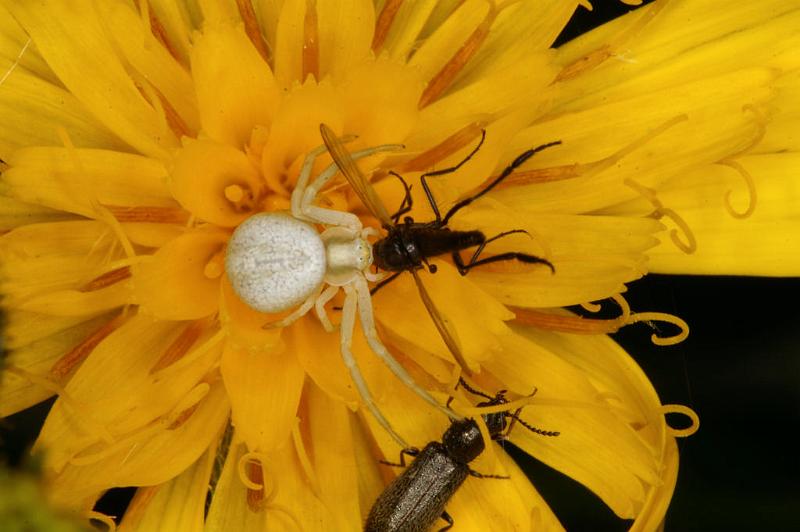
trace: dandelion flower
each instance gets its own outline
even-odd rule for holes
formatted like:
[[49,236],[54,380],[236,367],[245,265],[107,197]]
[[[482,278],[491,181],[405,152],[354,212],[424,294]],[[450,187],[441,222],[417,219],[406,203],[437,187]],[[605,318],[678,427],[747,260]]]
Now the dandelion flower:
[[[225,247],[235,228],[255,213],[286,210],[304,157],[321,143],[318,126],[325,122],[339,135],[356,135],[348,150],[398,142],[406,149],[360,161],[386,207],[400,206],[405,190],[390,170],[412,183],[415,220],[432,219],[418,176],[462,161],[485,130],[484,146],[458,171],[428,180],[438,204],[445,207],[478,188],[527,149],[556,140],[562,144],[537,154],[492,192],[450,220],[453,229],[526,230],[490,244],[492,254],[516,250],[548,259],[556,270],[510,261],[485,265],[461,277],[449,260],[435,259],[436,274],[420,273],[440,311],[451,324],[478,386],[490,393],[503,389],[529,403],[521,415],[527,423],[561,434],[550,439],[518,429],[510,437],[521,449],[593,490],[618,516],[635,520],[634,529],[651,530],[663,520],[678,471],[676,438],[697,428],[697,417],[683,406],[662,405],[642,370],[606,334],[635,321],[667,320],[677,326],[674,338],[653,337],[658,344],[677,340],[688,332],[679,318],[627,309],[624,286],[649,272],[795,275],[800,269],[800,250],[788,244],[797,230],[793,177],[798,169],[799,2],[658,1],[555,50],[550,47],[580,0],[425,2],[344,0],[327,2],[52,0],[2,3],[0,114],[2,288],[8,353],[0,385],[0,416],[8,415],[57,395],[34,448],[44,453],[48,497],[54,504],[115,524],[92,510],[101,493],[116,486],[139,487],[121,522],[122,530],[357,530],[393,472],[377,461],[396,458],[399,447],[364,410],[339,354],[338,334],[325,332],[313,313],[285,328],[261,327],[286,315],[256,312],[236,297],[225,270]],[[375,294],[372,301],[382,340],[422,387],[469,413],[468,395],[454,389],[459,369],[422,305],[407,273]],[[491,446],[471,465],[480,472],[509,475],[509,480],[469,480],[446,507],[460,530],[560,529],[560,523],[540,495],[499,446]],[[399,433],[418,446],[439,438],[450,421],[399,383],[356,333],[353,351],[377,402]],[[322,206],[358,214],[365,225],[376,225],[342,179],[323,191]],[[602,300],[613,300],[623,310],[617,319],[583,317],[562,308],[579,305],[591,310]],[[693,426],[680,431],[665,424],[669,412],[686,413]],[[323,157],[314,168],[315,175],[331,162]]]

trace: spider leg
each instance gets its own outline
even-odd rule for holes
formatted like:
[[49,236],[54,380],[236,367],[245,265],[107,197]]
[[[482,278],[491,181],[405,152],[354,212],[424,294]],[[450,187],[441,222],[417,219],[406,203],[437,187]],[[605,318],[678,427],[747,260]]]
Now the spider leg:
[[338,286],[331,285],[323,291],[315,301],[315,310],[319,320],[326,332],[333,332],[335,328],[331,322],[324,307],[336,294],[340,290]]
[[[292,199],[292,209],[293,215],[299,218],[329,225],[340,225],[360,232],[362,225],[358,217],[351,213],[328,209],[312,205],[323,187],[336,175],[339,169],[335,162],[322,171],[310,185],[303,187],[301,199],[298,205],[297,213],[295,212],[294,193]],[[398,145],[382,145],[351,153],[352,159],[357,160],[384,151],[393,151],[398,149]],[[314,149],[305,160],[308,162],[309,157],[316,157]],[[313,158],[310,165],[313,166]],[[299,178],[297,184],[301,184]]]
[[320,295],[322,288],[321,284],[297,309],[288,315],[281,319],[273,322],[268,322],[262,326],[263,329],[280,328],[285,327],[293,323],[306,314],[312,307]]
[[353,287],[349,285],[343,285],[346,295],[343,307],[340,331],[340,344],[342,357],[359,394],[365,405],[377,421],[403,449],[410,447],[403,439],[391,426],[389,422],[383,415],[374,401],[367,385],[362,375],[351,350],[352,336],[354,331],[358,297]]
[[395,359],[379,339],[375,326],[372,308],[370,290],[363,276],[356,276],[352,282],[352,288],[357,292],[359,315],[365,338],[373,351],[388,367],[392,373],[421,398],[439,410],[452,419],[462,419],[463,417],[457,414],[449,408],[442,405],[425,390],[419,386],[399,363]]

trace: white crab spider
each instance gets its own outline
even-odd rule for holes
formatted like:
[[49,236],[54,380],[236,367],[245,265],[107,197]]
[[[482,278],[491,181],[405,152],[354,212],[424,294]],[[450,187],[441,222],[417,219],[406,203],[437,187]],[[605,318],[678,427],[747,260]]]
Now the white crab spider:
[[[234,291],[250,307],[263,312],[279,312],[299,304],[296,310],[284,318],[264,327],[281,327],[289,325],[304,315],[313,307],[324,328],[331,333],[334,329],[323,306],[342,288],[345,293],[340,329],[340,345],[342,358],[365,405],[383,428],[405,449],[409,446],[395,431],[376,405],[351,351],[355,320],[358,313],[364,335],[370,347],[399,379],[423,399],[452,418],[460,417],[437,401],[414,381],[380,341],[375,326],[368,281],[376,282],[383,277],[368,271],[372,261],[372,247],[366,238],[376,231],[372,228],[364,228],[357,216],[351,213],[319,207],[313,204],[319,192],[339,169],[335,163],[330,165],[309,186],[308,182],[316,158],[327,150],[324,145],[311,151],[306,157],[291,198],[291,213],[267,212],[253,215],[236,229],[228,244],[226,259],[226,270]],[[383,145],[351,153],[353,159],[360,159],[380,152],[402,149],[401,145]],[[321,235],[307,222],[329,226]]]

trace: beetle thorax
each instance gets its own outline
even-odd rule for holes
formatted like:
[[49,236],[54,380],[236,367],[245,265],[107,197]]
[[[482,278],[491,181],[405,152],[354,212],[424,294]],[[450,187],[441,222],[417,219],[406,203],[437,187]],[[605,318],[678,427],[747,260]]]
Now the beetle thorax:
[[327,267],[325,281],[334,286],[341,286],[350,282],[355,275],[359,275],[371,265],[373,256],[371,244],[357,233],[344,227],[332,227],[324,231],[321,237],[326,247]]
[[477,424],[473,419],[462,419],[453,422],[444,434],[442,438],[442,443],[446,448],[448,453],[454,460],[465,464],[473,460],[482,453],[486,446]]

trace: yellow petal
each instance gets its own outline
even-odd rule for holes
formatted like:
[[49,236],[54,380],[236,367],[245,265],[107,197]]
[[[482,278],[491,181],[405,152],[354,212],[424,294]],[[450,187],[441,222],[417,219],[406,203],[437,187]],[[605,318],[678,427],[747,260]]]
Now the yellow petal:
[[[170,187],[174,196],[182,205],[199,219],[224,227],[235,227],[252,213],[253,205],[262,192],[263,183],[256,169],[243,152],[227,145],[210,140],[187,140],[183,148],[178,151],[173,164]],[[242,198],[234,196],[229,199],[230,190],[235,187]]]
[[229,344],[225,347],[221,364],[221,371],[232,408],[232,422],[250,450],[262,452],[271,451],[284,444],[294,424],[303,384],[304,374],[293,353],[280,349],[270,352],[249,352]]
[[69,465],[51,481],[49,493],[54,501],[62,506],[76,508],[94,500],[105,490],[112,487],[152,485],[163,483],[179,474],[201,457],[219,436],[226,423],[229,410],[223,387],[218,383],[210,387],[205,383],[205,395],[199,398],[187,395],[188,399],[195,400],[185,405],[187,409],[161,419],[154,424],[126,436],[114,444],[100,446],[88,452],[94,451],[95,455],[83,455],[87,465]]
[[170,481],[156,486],[139,488],[126,510],[118,532],[145,532],[159,529],[192,532],[201,532],[203,528],[205,502],[209,487],[209,481],[216,456],[216,445],[212,445],[195,463]]
[[337,87],[342,99],[342,107],[345,111],[344,126],[343,131],[357,133],[361,142],[368,146],[397,142],[405,138],[416,124],[417,118],[417,103],[423,88],[422,81],[406,68],[396,63],[383,58],[373,61],[366,61],[352,65],[343,73]]
[[147,157],[105,150],[31,147],[17,150],[8,161],[11,167],[3,173],[3,180],[8,194],[21,200],[90,217],[97,217],[97,203],[115,206],[152,206],[177,207],[166,185],[167,171],[161,162]]
[[233,438],[227,451],[223,468],[213,492],[213,497],[205,521],[205,532],[225,532],[233,530],[244,532],[262,532],[267,529],[265,512],[252,511],[247,504],[247,489],[238,476],[240,458],[248,451],[241,439]]
[[279,314],[273,314],[258,312],[242,302],[233,290],[228,279],[225,275],[221,281],[222,297],[222,306],[220,310],[220,321],[223,328],[226,332],[227,340],[234,348],[244,350],[252,353],[261,352],[268,354],[279,348],[282,340],[282,328],[264,328],[265,324],[278,320],[287,315],[289,311]]
[[[645,496],[641,480],[651,483],[656,481],[656,461],[653,448],[645,443],[627,422],[628,420],[617,416],[612,407],[601,398],[600,393],[578,368],[554,354],[565,352],[564,335],[547,334],[527,328],[514,328],[537,342],[544,338],[554,338],[548,343],[537,344],[519,335],[505,337],[505,352],[485,364],[488,370],[505,385],[522,395],[531,394],[533,385],[539,389],[531,405],[522,412],[523,420],[544,430],[559,431],[558,437],[545,437],[520,429],[511,433],[511,439],[529,454],[589,487],[621,517],[633,518],[642,506]],[[591,343],[581,344],[582,336],[578,336],[570,347],[594,353]]]
[[[485,199],[479,206],[463,211],[451,223],[451,227],[462,230],[479,229],[488,237],[513,229],[527,230],[530,236],[524,234],[510,235],[488,245],[481,258],[507,252],[521,252],[549,260],[555,268],[555,275],[544,265],[524,265],[514,260],[477,267],[468,273],[468,278],[506,304],[525,307],[551,307],[572,305],[604,298],[624,290],[624,284],[640,277],[646,272],[645,251],[658,243],[654,235],[663,227],[657,221],[647,218],[558,214],[542,214],[521,209],[511,209]],[[466,260],[471,254],[461,253]]]
[[277,21],[274,45],[274,64],[276,80],[285,91],[296,81],[303,82],[303,57],[302,52],[304,44],[304,24],[308,3],[303,0],[286,0],[283,4]]
[[[800,230],[796,216],[797,196],[793,193],[800,166],[800,153],[783,153],[742,157],[738,162],[753,181],[757,198],[748,198],[747,183],[736,168],[722,164],[702,167],[670,183],[659,196],[665,204],[677,211],[691,230],[697,242],[697,251],[689,255],[678,249],[667,234],[663,234],[660,245],[651,251],[651,270],[661,273],[723,274],[779,276],[794,276],[800,272],[800,251],[794,243]],[[725,208],[726,196],[730,192],[730,206],[737,212],[745,211],[749,203],[754,201],[754,212],[747,218],[737,219]]]
[[58,400],[49,414],[36,445],[40,448],[48,449],[48,465],[58,471],[75,455],[101,439],[117,439],[139,429],[175,408],[209,371],[220,357],[220,345],[214,343],[214,330],[209,330],[199,337],[185,356],[191,363],[177,362],[159,371],[153,371],[186,326],[180,323],[160,321],[137,315],[131,318],[97,345],[65,387],[67,397]]
[[191,13],[192,6],[182,3],[177,3],[170,0],[149,0],[148,5],[152,13],[164,29],[166,34],[166,38],[171,52],[175,54],[184,66],[188,64],[191,51],[190,35],[193,28]]
[[[136,87],[108,39],[103,24],[92,2],[84,0],[77,2],[15,3],[10,7],[13,15],[31,36],[38,49],[64,85],[106,126],[137,151],[156,158],[165,159],[171,146],[175,146],[177,140],[167,126],[166,121]],[[74,27],[81,27],[80,39],[75,38]]]
[[707,78],[662,90],[649,92],[567,113],[537,123],[519,134],[510,145],[507,161],[526,150],[548,141],[561,140],[563,144],[539,153],[520,169],[524,170],[581,164],[577,177],[498,190],[491,195],[511,208],[542,212],[579,213],[594,211],[639,196],[626,182],[627,179],[653,188],[699,165],[711,163],[746,148],[757,138],[761,129],[758,112],[770,99],[769,85],[777,78],[774,70],[757,68],[713,78]]
[[197,230],[180,236],[161,248],[152,256],[132,267],[133,281],[137,300],[143,312],[162,319],[176,320],[193,319],[204,317],[213,313],[218,309],[219,299],[219,277],[222,273],[221,267],[217,269],[206,266],[218,259],[228,235],[218,230]]
[[382,49],[388,51],[392,59],[405,61],[408,55],[413,49],[419,38],[419,34],[438,2],[430,0],[424,0],[415,2],[403,2],[395,15],[384,41]]
[[319,44],[320,80],[326,75],[338,76],[346,73],[351,66],[357,63],[369,54],[375,22],[374,6],[370,0],[346,0],[338,2],[321,2],[316,4],[318,23]]
[[0,232],[7,232],[14,228],[24,225],[73,219],[73,216],[68,213],[28,203],[22,202],[6,196],[0,196]]
[[330,396],[354,407],[357,403],[358,397],[340,354],[339,334],[326,332],[315,317],[308,317],[300,320],[287,330],[286,334],[287,348],[296,355],[303,369],[319,388],[323,390]]
[[[449,324],[462,353],[467,361],[481,362],[487,359],[500,348],[500,338],[510,332],[503,321],[513,317],[508,310],[470,281],[469,276],[463,277],[449,264],[435,260],[438,270],[436,274],[419,273],[440,313]],[[410,275],[402,274],[373,298],[376,316],[384,327],[422,349],[435,354],[445,360],[454,360],[427,313]],[[479,315],[473,311],[477,308],[482,309]]]
[[[800,11],[795,3],[778,0],[768,0],[757,5],[746,3],[732,3],[720,0],[701,3],[674,3],[666,7],[645,27],[635,27],[636,20],[661,6],[647,6],[584,35],[558,48],[559,62],[566,65],[604,45],[610,45],[622,60],[608,59],[596,69],[582,72],[580,76],[560,84],[554,93],[562,110],[593,107],[603,102],[627,98],[640,94],[660,92],[664,88],[683,85],[696,80],[715,77],[730,72],[739,72],[738,77],[745,78],[743,70],[755,66],[784,66],[776,61],[785,56],[781,52],[789,51],[796,65],[797,28],[800,23]],[[624,39],[625,30],[632,27],[637,30],[631,38]],[[705,100],[706,104],[713,105],[713,100]],[[676,94],[671,99],[681,97]]]
[[[0,92],[0,115],[3,125],[0,129],[0,157],[7,162],[14,151],[20,147],[39,145],[63,145],[59,132],[65,131],[75,146],[124,150],[128,149],[124,142],[112,133],[87,110],[86,106],[69,92],[58,86],[42,80],[20,68],[12,70],[3,83]],[[8,71],[12,64],[4,68],[0,62],[0,71]]]
[[358,530],[361,526],[361,514],[359,507],[357,475],[342,473],[357,471],[357,462],[354,456],[353,439],[350,423],[352,417],[343,404],[333,401],[321,390],[312,384],[307,389],[307,427],[312,455],[314,473],[319,484],[321,502],[336,511],[332,512],[332,530]]
[[307,476],[292,445],[286,445],[280,450],[261,456],[262,462],[250,461],[251,467],[261,469],[264,478],[258,483],[264,486],[263,490],[251,491],[246,488],[239,476],[239,463],[246,451],[245,445],[234,435],[206,520],[205,532],[225,532],[233,530],[248,532],[307,530],[336,530],[332,524],[331,514],[338,509],[326,506],[315,496],[307,482]]
[[166,102],[165,109],[171,127],[176,133],[196,135],[199,128],[199,117],[191,77],[187,71],[170,55],[168,50],[155,38],[150,26],[151,21],[144,22],[140,14],[134,11],[133,6],[107,2],[98,5],[108,30],[123,57],[138,74],[151,85]]
[[45,295],[57,290],[81,288],[93,278],[102,273],[108,259],[114,257],[115,240],[102,223],[82,220],[24,225],[0,237],[0,254],[4,267],[2,289],[7,298],[5,304],[9,306],[17,306],[33,297]]
[[278,90],[269,67],[257,52],[241,26],[217,25],[207,24],[202,35],[195,41],[192,53],[192,75],[194,79],[203,132],[216,141],[241,149],[248,144],[254,125],[270,125],[277,104]]
[[[12,350],[6,354],[5,364],[25,371],[43,378],[60,358],[108,320],[109,316],[103,316],[85,321]],[[33,405],[53,395],[53,391],[42,387],[12,372],[1,372],[0,377],[0,417],[8,416]],[[13,334],[13,329],[7,330],[5,334]],[[15,316],[15,311],[10,315]]]

